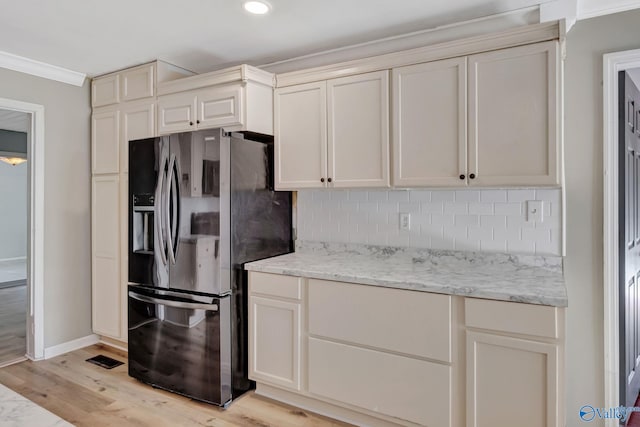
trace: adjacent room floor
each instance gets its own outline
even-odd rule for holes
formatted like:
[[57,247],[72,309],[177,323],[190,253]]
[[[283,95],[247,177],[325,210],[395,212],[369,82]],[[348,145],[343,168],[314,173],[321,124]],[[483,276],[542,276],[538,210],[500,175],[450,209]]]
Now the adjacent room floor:
[[24,358],[26,351],[26,312],[27,304],[26,299],[27,295],[26,278],[26,261],[20,261],[0,262],[0,366]]
[[[79,427],[86,426],[96,427],[105,426],[159,426],[280,427],[312,426],[317,427],[347,425],[257,396],[252,392],[243,395],[226,410],[191,400],[187,398],[147,386],[128,376],[127,372],[126,355],[103,346],[93,346],[47,360],[38,362],[26,361],[0,369],[0,383],[6,386],[67,421]],[[110,370],[90,364],[85,359],[102,354],[126,363]]]

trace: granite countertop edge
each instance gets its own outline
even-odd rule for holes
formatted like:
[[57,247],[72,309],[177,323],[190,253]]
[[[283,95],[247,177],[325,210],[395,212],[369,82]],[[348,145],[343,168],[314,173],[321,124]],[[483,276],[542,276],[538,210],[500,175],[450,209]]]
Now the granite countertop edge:
[[[536,262],[542,265],[529,265],[527,258],[523,263],[519,257],[506,254],[497,254],[454,251],[436,251],[357,245],[333,244],[313,242],[301,242],[296,244],[297,252],[245,264],[245,270],[260,272],[304,277],[314,279],[339,281],[374,286],[468,297],[560,307],[569,306],[562,270],[562,258],[553,256],[545,257],[537,256]],[[414,271],[411,264],[416,264],[416,256],[420,261],[434,264]],[[383,272],[379,271],[366,272],[370,266],[382,267]],[[488,264],[492,265],[485,271],[481,270]]]

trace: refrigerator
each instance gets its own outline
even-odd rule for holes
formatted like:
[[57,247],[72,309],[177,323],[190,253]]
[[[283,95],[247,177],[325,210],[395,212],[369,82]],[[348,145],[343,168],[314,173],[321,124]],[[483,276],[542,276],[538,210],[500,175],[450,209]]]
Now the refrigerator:
[[129,142],[128,343],[129,375],[148,384],[222,407],[253,386],[248,377],[247,273],[243,268],[244,263],[291,252],[293,248],[291,221],[291,193],[273,191],[273,137],[248,133],[225,133],[221,128],[181,133]]

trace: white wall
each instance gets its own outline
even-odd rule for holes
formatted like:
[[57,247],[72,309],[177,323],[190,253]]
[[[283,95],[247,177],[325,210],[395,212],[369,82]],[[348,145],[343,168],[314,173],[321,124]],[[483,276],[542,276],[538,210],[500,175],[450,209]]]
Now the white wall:
[[[367,244],[442,249],[561,255],[562,250],[561,211],[561,193],[559,189],[515,189],[511,190],[377,190],[371,191],[311,190],[299,191],[297,201],[297,239],[335,242],[362,243]],[[543,200],[543,222],[527,221],[526,204],[529,200]],[[399,214],[401,213],[410,213],[411,230],[399,230]]]
[[[603,204],[602,66],[602,55],[611,52],[640,48],[640,11],[636,10],[577,22],[567,37],[567,57],[565,63],[565,141],[567,240],[567,255],[565,259],[565,275],[568,291],[567,344],[567,426],[583,425],[578,416],[578,409],[583,405],[588,404],[599,407],[603,405],[603,228],[602,218]],[[589,425],[602,425],[597,419]]]
[[44,286],[44,302],[45,347],[49,347],[91,334],[91,303],[90,184],[90,86],[88,81],[81,88],[0,68],[0,97],[43,105],[45,109],[45,162]]
[[0,161],[0,262],[4,259],[19,258],[26,257],[27,251],[27,173],[28,167],[26,162],[19,165],[13,166]]

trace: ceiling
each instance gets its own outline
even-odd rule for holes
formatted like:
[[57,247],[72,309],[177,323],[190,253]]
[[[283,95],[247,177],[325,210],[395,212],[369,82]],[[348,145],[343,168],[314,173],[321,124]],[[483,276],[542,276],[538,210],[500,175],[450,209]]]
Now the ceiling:
[[30,127],[30,114],[22,112],[4,109],[0,109],[0,129],[5,130],[21,132],[27,132]]
[[242,0],[99,0],[15,1],[3,0],[3,12],[0,16],[0,50],[13,54],[94,76],[156,59],[160,59],[199,73],[210,71],[239,63],[258,65],[355,44],[538,5],[550,0],[323,0],[269,0],[273,8],[270,14],[262,16],[250,15],[242,9]]

